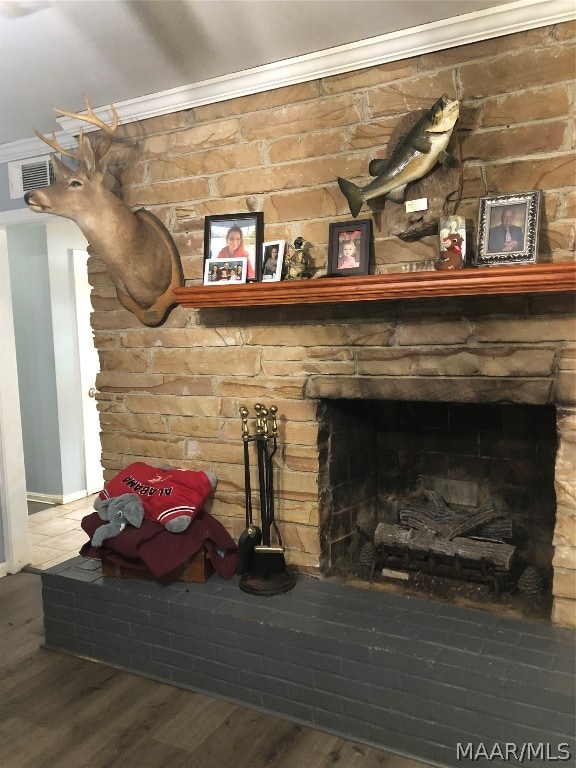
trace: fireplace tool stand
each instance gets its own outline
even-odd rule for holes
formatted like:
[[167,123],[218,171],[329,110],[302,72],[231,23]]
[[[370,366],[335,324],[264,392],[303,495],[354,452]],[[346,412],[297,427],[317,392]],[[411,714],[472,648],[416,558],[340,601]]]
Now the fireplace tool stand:
[[[242,425],[242,437],[244,446],[246,522],[246,528],[239,538],[240,563],[239,567],[240,579],[239,585],[241,590],[248,593],[269,596],[280,594],[290,591],[295,585],[297,579],[287,571],[281,535],[275,520],[274,509],[274,475],[273,458],[277,450],[277,407],[271,406],[269,411],[263,404],[256,404],[256,431],[254,435],[249,435],[248,418],[248,411],[244,406],[240,410]],[[261,522],[261,529],[256,526],[253,521],[249,447],[250,442],[256,442]],[[275,547],[271,542],[271,533],[273,527],[278,543]]]

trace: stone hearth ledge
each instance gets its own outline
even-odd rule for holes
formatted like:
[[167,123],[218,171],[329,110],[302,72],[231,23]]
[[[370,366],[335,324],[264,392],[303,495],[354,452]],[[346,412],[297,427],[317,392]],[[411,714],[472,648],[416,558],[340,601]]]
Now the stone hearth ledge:
[[[264,599],[239,591],[237,577],[227,582],[216,575],[205,584],[170,584],[102,578],[99,561],[78,557],[42,573],[46,647],[97,661],[176,686],[220,697],[352,740],[443,766],[458,766],[457,744],[544,744],[555,754],[559,744],[568,744],[572,758],[576,754],[574,741],[576,633],[572,630],[503,617],[495,614],[424,599],[396,595],[301,575],[293,592]],[[495,758],[490,765],[510,765]],[[531,765],[545,765],[533,759]]]

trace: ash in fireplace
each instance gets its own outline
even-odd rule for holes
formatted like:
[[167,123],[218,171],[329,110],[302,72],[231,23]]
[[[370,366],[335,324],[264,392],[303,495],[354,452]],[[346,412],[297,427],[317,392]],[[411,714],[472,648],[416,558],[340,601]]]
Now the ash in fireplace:
[[330,577],[357,587],[377,590],[436,600],[530,620],[548,622],[551,616],[552,604],[551,590],[546,583],[544,592],[534,593],[526,593],[515,587],[501,593],[496,600],[490,584],[473,582],[425,573],[395,570],[393,576],[390,568],[375,572],[371,580],[369,569],[358,565],[357,554],[342,559],[327,575]]

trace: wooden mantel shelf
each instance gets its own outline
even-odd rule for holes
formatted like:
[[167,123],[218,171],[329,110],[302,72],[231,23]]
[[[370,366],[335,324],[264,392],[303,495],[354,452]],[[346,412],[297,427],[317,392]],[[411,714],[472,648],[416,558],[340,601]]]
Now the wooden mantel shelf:
[[183,287],[174,290],[178,304],[190,308],[245,307],[332,303],[499,294],[564,292],[576,290],[576,263],[566,263],[484,267],[442,272],[434,271],[348,277],[336,277],[276,282]]

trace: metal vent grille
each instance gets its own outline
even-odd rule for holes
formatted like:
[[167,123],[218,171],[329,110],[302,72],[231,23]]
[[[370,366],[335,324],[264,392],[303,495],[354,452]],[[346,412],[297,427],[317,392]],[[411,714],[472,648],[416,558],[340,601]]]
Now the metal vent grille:
[[12,162],[8,164],[9,175],[10,197],[13,199],[22,198],[26,192],[35,189],[49,185],[55,181],[55,177],[50,156],[44,156],[28,160]]
[[53,171],[51,161],[43,162],[33,162],[22,165],[22,188],[24,192],[51,184],[56,180]]

